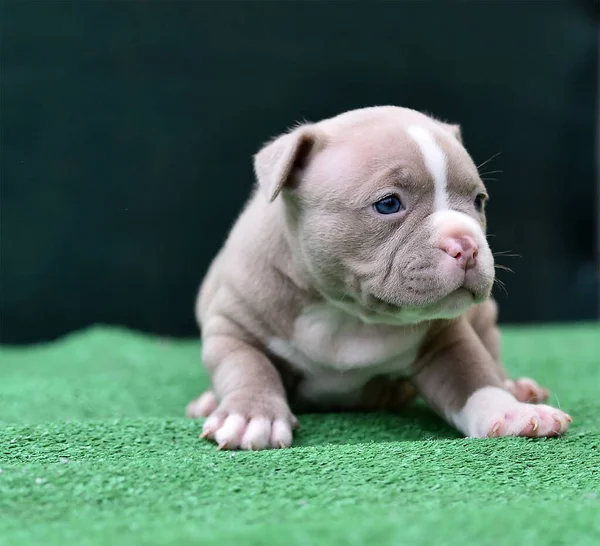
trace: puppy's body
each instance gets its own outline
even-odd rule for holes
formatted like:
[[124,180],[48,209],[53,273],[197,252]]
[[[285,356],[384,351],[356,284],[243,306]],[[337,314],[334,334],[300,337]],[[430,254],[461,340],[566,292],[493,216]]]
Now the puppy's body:
[[291,409],[399,408],[412,393],[403,378],[410,378],[430,405],[467,435],[549,435],[565,431],[569,417],[552,408],[523,404],[514,397],[542,399],[546,393],[530,380],[509,381],[499,361],[499,341],[495,305],[489,298],[494,275],[493,259],[485,237],[485,216],[478,200],[486,193],[475,166],[460,142],[458,129],[411,110],[389,107],[355,110],[317,124],[302,126],[267,145],[254,160],[260,189],[250,199],[204,279],[195,310],[203,335],[203,358],[215,388],[189,406],[191,416],[207,415],[204,432],[223,447],[259,448],[289,446],[296,421]]
[[[237,337],[242,337],[266,354],[275,364],[287,387],[288,396],[293,406],[317,410],[321,406],[351,406],[359,402],[363,388],[369,379],[380,375],[405,376],[416,357],[420,346],[430,326],[428,322],[411,325],[368,323],[330,303],[317,293],[300,273],[285,238],[284,218],[281,200],[269,203],[258,193],[251,200],[234,227],[224,248],[212,265],[203,284],[197,301],[196,316],[203,329],[204,337],[228,332]],[[236,318],[232,321],[224,320],[223,315]]]

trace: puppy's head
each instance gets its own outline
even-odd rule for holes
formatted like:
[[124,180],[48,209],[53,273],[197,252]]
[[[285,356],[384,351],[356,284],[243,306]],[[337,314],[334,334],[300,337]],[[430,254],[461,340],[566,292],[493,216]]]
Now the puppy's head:
[[458,127],[442,123],[416,111],[394,107],[377,107],[352,111],[315,124],[304,124],[267,144],[255,157],[255,170],[260,187],[269,200],[282,199],[289,239],[315,287],[332,303],[370,322],[407,324],[429,319],[456,317],[472,304],[486,299],[490,294],[494,277],[493,257],[485,236],[486,222],[484,208],[487,194],[476,167],[462,144]]

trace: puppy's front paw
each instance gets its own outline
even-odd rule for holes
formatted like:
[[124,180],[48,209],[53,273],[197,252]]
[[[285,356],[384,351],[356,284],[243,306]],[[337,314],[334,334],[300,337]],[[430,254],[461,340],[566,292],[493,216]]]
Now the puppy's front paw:
[[487,418],[485,423],[481,423],[477,431],[479,436],[495,437],[504,436],[549,437],[562,435],[568,428],[569,424],[572,420],[570,416],[562,411],[546,405],[534,405],[518,402],[511,407],[507,408],[501,413]]
[[238,393],[225,398],[205,421],[201,437],[215,441],[220,449],[232,449],[255,450],[290,447],[292,441],[292,431],[298,424],[297,420],[290,410],[286,401],[282,398],[275,395],[266,396],[252,393]]
[[514,380],[508,379],[505,383],[506,388],[519,402],[540,403],[545,402],[549,396],[549,391],[540,386],[535,380],[525,377]]
[[489,437],[512,436],[539,437],[549,437],[562,435],[568,428],[569,424],[572,420],[570,416],[558,409],[545,405],[536,405],[520,402],[500,388],[488,387],[476,392],[470,397],[462,411],[455,416],[455,421],[459,429],[470,437]]

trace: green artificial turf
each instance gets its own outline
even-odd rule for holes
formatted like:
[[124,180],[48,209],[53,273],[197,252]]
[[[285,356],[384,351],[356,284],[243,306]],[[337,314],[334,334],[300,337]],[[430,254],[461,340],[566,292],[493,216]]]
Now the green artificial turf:
[[464,440],[419,404],[402,414],[301,416],[301,428],[292,449],[263,452],[217,452],[213,445],[199,439],[200,423],[183,418],[185,404],[208,384],[199,364],[199,342],[171,342],[116,329],[94,328],[39,347],[0,349],[0,545],[141,545],[145,544],[294,545],[461,545],[600,544],[600,330],[598,325],[504,329],[505,360],[513,375],[531,375],[552,390],[552,401],[575,417],[571,429],[563,438],[551,440],[506,439]]

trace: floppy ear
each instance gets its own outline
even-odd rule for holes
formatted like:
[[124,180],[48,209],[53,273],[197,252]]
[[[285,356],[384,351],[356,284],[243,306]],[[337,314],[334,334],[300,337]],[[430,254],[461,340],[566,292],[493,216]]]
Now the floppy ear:
[[462,134],[460,125],[456,124],[443,123],[444,128],[462,144],[463,144]]
[[260,187],[271,203],[291,178],[295,169],[303,167],[310,153],[321,138],[313,126],[304,124],[291,132],[278,137],[265,145],[254,157],[254,170]]

